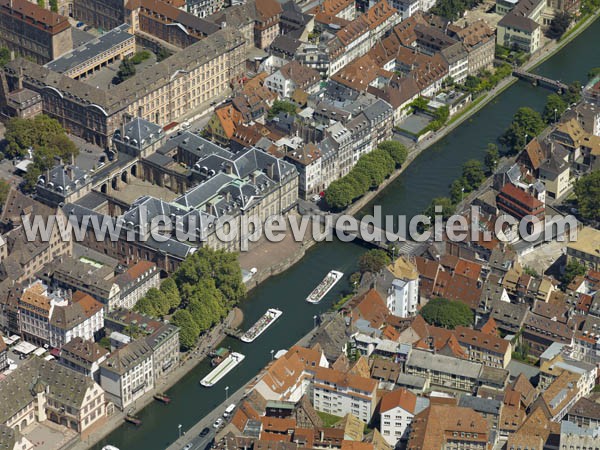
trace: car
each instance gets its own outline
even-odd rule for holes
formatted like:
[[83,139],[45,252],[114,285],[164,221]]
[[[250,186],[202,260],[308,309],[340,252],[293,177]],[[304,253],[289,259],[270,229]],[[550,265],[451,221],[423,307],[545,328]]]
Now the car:
[[222,425],[224,421],[223,418],[219,417],[220,418],[217,418],[213,425],[214,428],[218,428]]
[[190,450],[192,447],[192,443],[188,443],[183,449],[184,450]]
[[206,427],[200,432],[199,436],[202,437],[204,437],[209,434],[210,430],[208,427]]
[[321,198],[320,195],[316,194],[311,197],[311,200],[316,203],[317,201],[318,203]]

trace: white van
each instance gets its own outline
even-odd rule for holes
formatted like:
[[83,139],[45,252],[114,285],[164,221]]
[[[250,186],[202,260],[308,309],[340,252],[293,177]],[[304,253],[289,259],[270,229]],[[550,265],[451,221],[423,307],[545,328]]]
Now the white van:
[[228,418],[235,409],[236,405],[233,403],[228,406],[223,414],[224,419],[225,418]]
[[191,124],[190,121],[185,121],[181,123],[181,129],[185,130],[189,128],[190,128]]

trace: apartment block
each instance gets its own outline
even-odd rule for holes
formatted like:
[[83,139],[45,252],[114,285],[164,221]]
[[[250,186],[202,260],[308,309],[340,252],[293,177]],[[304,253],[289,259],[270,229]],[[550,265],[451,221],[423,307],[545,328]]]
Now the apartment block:
[[368,424],[375,410],[376,402],[377,381],[372,379],[327,368],[317,368],[312,384],[312,393],[313,405],[316,410],[343,417],[347,414],[352,414]]

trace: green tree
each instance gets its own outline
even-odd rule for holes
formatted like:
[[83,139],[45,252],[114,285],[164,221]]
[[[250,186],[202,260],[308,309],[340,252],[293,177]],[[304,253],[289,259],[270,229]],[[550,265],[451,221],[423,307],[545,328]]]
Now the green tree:
[[418,97],[409,104],[409,106],[413,112],[418,111],[428,111],[428,104],[429,102],[426,98],[422,97]]
[[453,181],[450,187],[450,198],[453,203],[458,203],[462,201],[464,197],[464,194],[469,192],[469,188],[465,185],[465,181],[462,177]]
[[547,97],[547,101],[542,114],[542,117],[545,122],[549,124],[553,123],[559,119],[569,105],[564,101],[563,97],[557,94],[551,94]]
[[297,115],[297,106],[292,103],[288,101],[282,100],[276,100],[271,108],[268,113],[268,118],[272,118],[276,116],[281,112],[290,114],[291,115]]
[[149,51],[145,50],[143,50],[134,54],[131,58],[131,62],[136,65],[137,65],[144,61],[145,60],[149,59],[151,55]]
[[[451,199],[447,197],[438,197],[433,199],[428,207],[424,212],[424,214],[432,219],[438,214],[442,216],[445,221],[454,214],[455,207]],[[441,212],[436,212],[436,206],[441,207]]]
[[600,221],[600,168],[590,173],[583,176],[576,182],[574,191],[576,196],[579,209],[581,216],[589,220]]
[[0,51],[0,67],[4,67],[10,60],[10,55],[11,57],[10,51],[6,48],[1,46]]
[[352,203],[355,197],[354,187],[344,178],[333,181],[325,191],[325,200],[328,206],[335,210],[342,210]]
[[396,168],[401,167],[406,160],[408,155],[408,151],[406,147],[398,141],[393,141],[391,140],[382,142],[378,145],[378,149],[385,151],[391,156],[395,163]]
[[49,0],[49,3],[51,11],[58,13],[58,1],[56,0]]
[[484,164],[487,170],[490,174],[494,173],[498,165],[500,158],[500,154],[497,145],[492,143],[488,143],[484,159]]
[[171,54],[166,48],[162,47],[160,47],[156,53],[157,61],[158,62],[159,62],[171,56]]
[[120,62],[119,68],[115,77],[113,80],[113,84],[119,84],[128,79],[132,77],[136,74],[136,70],[135,65],[130,58],[125,58]]
[[552,39],[560,39],[567,30],[570,24],[572,19],[571,15],[567,12],[563,11],[559,11],[551,22],[550,26],[547,32],[547,36]]
[[473,159],[468,161],[463,165],[462,178],[463,178],[465,187],[467,187],[470,192],[478,188],[485,179],[485,174],[483,164],[478,160]]
[[164,296],[166,301],[169,306],[169,310],[173,310],[179,307],[181,303],[181,297],[176,283],[173,278],[167,278],[161,283],[160,290]]
[[37,0],[38,7],[39,5],[41,8],[45,8],[45,1],[43,0]]
[[545,124],[540,114],[536,111],[529,107],[521,107],[516,113],[510,125],[500,139],[501,143],[507,147],[513,153],[517,153],[523,150],[528,141],[540,133],[544,129]]
[[470,308],[465,304],[459,301],[452,301],[442,298],[431,299],[421,310],[420,314],[427,323],[437,326],[449,329],[453,329],[457,326],[473,326],[474,315]]
[[590,81],[594,78],[600,75],[600,67],[596,67],[589,70],[587,76]]
[[10,185],[6,180],[2,179],[0,179],[0,212],[2,209],[7,199],[9,191],[11,186]]
[[562,96],[566,104],[570,105],[578,103],[581,99],[581,95],[582,89],[581,83],[579,81],[575,81],[570,83],[566,92],[563,93]]
[[575,277],[584,275],[588,272],[586,266],[580,263],[576,260],[572,259],[566,265],[563,273],[561,279],[562,285],[564,289],[572,282]]
[[385,250],[379,249],[373,249],[368,251],[361,255],[359,259],[359,269],[361,273],[369,272],[376,273],[378,272],[386,266],[391,263],[391,258]]
[[482,82],[480,78],[476,76],[472,75],[468,75],[465,81],[464,86],[469,92],[476,93],[482,90],[481,85]]
[[194,347],[200,333],[200,329],[193,319],[189,311],[180,309],[174,313],[171,319],[173,324],[180,328],[179,338],[180,340],[180,345],[183,350],[188,350]]

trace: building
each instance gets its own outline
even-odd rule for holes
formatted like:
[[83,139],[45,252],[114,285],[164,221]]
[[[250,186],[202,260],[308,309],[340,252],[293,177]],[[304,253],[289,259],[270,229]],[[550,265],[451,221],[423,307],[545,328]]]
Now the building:
[[510,49],[517,48],[525,52],[533,54],[541,47],[542,28],[540,23],[542,12],[546,3],[540,0],[522,0],[498,22],[496,43]]
[[2,335],[0,333],[0,373],[4,371],[9,368],[8,355],[8,348],[6,344]]
[[42,270],[46,265],[72,253],[72,241],[68,239],[63,239],[58,226],[53,227],[48,240],[40,240],[32,241],[28,240],[22,225],[25,216],[33,223],[33,217],[39,216],[47,223],[49,216],[54,215],[57,221],[66,223],[66,217],[61,208],[51,208],[26,196],[16,189],[11,189],[9,193],[1,215],[0,220],[10,231],[2,235],[2,240],[0,244],[0,262],[4,276],[18,283],[33,280],[36,274]]
[[132,309],[139,300],[152,288],[158,288],[160,284],[160,271],[154,262],[140,260],[127,269],[124,273],[117,275],[114,279],[114,283],[118,285],[120,293],[118,301],[108,305],[110,310],[119,308]]
[[584,397],[577,401],[568,412],[565,418],[565,420],[575,424],[580,427],[584,428],[595,429],[600,427],[600,404],[590,399]]
[[406,389],[401,388],[386,393],[382,396],[379,408],[380,414],[380,431],[383,437],[388,444],[394,447],[397,445],[398,441],[407,439],[411,424],[415,415],[420,413],[429,406],[429,400],[423,397],[419,397]]
[[158,329],[153,333],[146,337],[146,342],[153,352],[153,362],[154,366],[153,371],[154,376],[157,383],[171,372],[179,366],[180,354],[179,328],[170,324],[165,324]]
[[3,0],[0,4],[0,46],[5,47],[19,55],[29,58],[41,64],[46,63],[73,49],[71,30],[68,18],[47,10],[27,0]]
[[98,344],[90,340],[86,340],[80,337],[76,337],[61,347],[60,354],[59,363],[92,379],[99,384],[100,380],[99,372],[101,363],[105,361],[110,352]]
[[417,450],[449,448],[455,449],[488,450],[488,439],[490,431],[484,418],[478,413],[469,408],[443,404],[433,404],[414,417],[407,446],[407,450]]
[[506,183],[502,188],[496,199],[497,204],[499,209],[509,214],[515,218],[520,220],[529,215],[537,217],[542,222],[545,215],[545,210],[544,203],[532,195],[510,183]]
[[0,425],[0,447],[9,450],[31,450],[35,447],[28,439],[23,436],[17,431],[5,425]]
[[276,0],[255,0],[254,31],[254,43],[257,48],[266,49],[280,33],[280,16],[283,10],[280,3]]
[[419,274],[415,264],[406,258],[401,256],[388,266],[387,270],[393,275],[394,279],[390,288],[386,299],[387,307],[393,315],[400,317],[411,317],[416,315],[419,302]]
[[89,75],[116,61],[124,59],[135,54],[135,36],[129,33],[129,25],[123,24],[102,35],[68,52],[44,65],[51,70],[65,75],[75,79],[82,79]]
[[590,227],[583,227],[582,229],[578,230],[577,239],[567,243],[567,258],[570,260],[575,260],[596,271],[600,270],[600,231],[597,230]]
[[197,17],[205,18],[218,12],[224,9],[227,3],[223,0],[186,0],[186,8],[189,13]]
[[44,203],[52,207],[62,206],[67,203],[74,202],[80,199],[92,190],[92,180],[87,172],[74,165],[68,164],[57,164],[39,177],[36,186],[35,198]]
[[0,424],[7,426],[18,432],[32,424],[48,420],[77,432],[84,438],[91,432],[98,429],[106,421],[106,412],[104,390],[90,378],[52,361],[46,361],[38,357],[34,357],[25,361],[0,384],[0,401],[3,406],[0,410]]
[[175,6],[159,0],[132,0],[126,4],[126,21],[131,28],[131,32],[153,37],[161,41],[180,48],[184,48],[197,42],[220,29],[218,25],[182,10]]
[[48,345],[55,348],[60,348],[74,338],[79,337],[88,340],[94,340],[95,336],[104,326],[104,312],[103,305],[88,295],[80,292],[75,292],[72,297],[61,292],[50,292],[44,284],[38,281],[24,290],[18,302],[19,323],[22,337],[31,342],[41,345]]
[[470,360],[487,366],[505,369],[511,361],[512,349],[511,343],[507,340],[466,327],[459,326],[455,329],[454,333],[459,344],[467,350]]
[[377,381],[372,379],[327,368],[317,368],[312,383],[313,406],[318,411],[343,417],[347,414],[352,414],[368,424],[375,410],[376,403]]
[[106,392],[107,398],[123,411],[130,405],[147,392],[151,391],[154,387],[155,379],[154,374],[153,351],[143,338],[128,344],[112,353],[109,358],[100,365],[100,384]]
[[569,449],[573,448],[588,449],[593,449],[597,447],[600,441],[600,427],[595,428],[583,428],[569,421],[562,420],[560,428],[560,449]]
[[[18,117],[24,119],[30,119],[42,113],[42,98],[39,93],[29,89],[25,89],[21,87],[14,91],[10,92],[6,95],[6,102],[5,111],[3,111],[7,117]],[[4,77],[0,74],[1,79],[0,82],[4,84],[6,82]],[[6,91],[8,88],[6,85]]]
[[452,30],[455,38],[462,42],[466,49],[468,54],[468,74],[473,75],[477,74],[482,70],[492,68],[495,55],[496,36],[495,31],[484,20],[480,19],[466,25],[462,28]]
[[230,146],[230,140],[234,137],[237,127],[243,122],[242,115],[233,105],[231,102],[217,108],[206,126],[205,130],[209,139],[219,145],[225,147]]
[[432,353],[425,350],[413,349],[406,362],[405,373],[421,377],[427,379],[429,384],[443,390],[461,391],[471,393],[478,384],[482,368],[481,364],[445,355]]
[[9,87],[16,87],[21,79],[22,86],[40,93],[43,101],[43,111],[56,119],[72,133],[100,146],[108,148],[114,131],[137,116],[163,126],[168,124],[212,101],[230,92],[231,83],[239,81],[245,72],[244,64],[246,47],[242,34],[228,27],[212,34],[206,38],[143,70],[120,84],[103,89],[70,78],[26,60],[18,58],[5,66]]
[[127,2],[122,0],[72,0],[72,16],[78,20],[97,28],[105,30],[111,30],[125,23],[125,7]]
[[307,66],[305,66],[296,61],[291,61],[266,78],[265,84],[271,91],[275,92],[282,98],[290,99],[296,89],[300,89],[309,94],[315,94],[319,87],[321,79],[319,72]]

